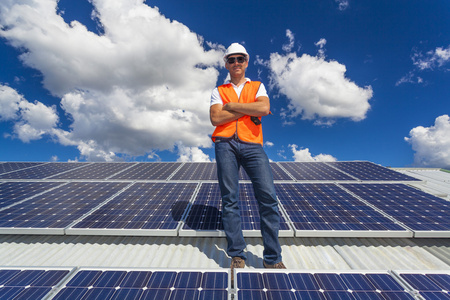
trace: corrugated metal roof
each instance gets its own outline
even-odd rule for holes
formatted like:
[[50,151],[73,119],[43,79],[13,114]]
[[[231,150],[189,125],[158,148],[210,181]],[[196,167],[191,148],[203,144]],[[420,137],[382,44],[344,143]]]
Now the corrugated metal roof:
[[431,169],[409,168],[398,168],[394,170],[402,173],[416,178],[422,181],[420,184],[416,184],[414,185],[425,191],[439,197],[445,198],[450,200],[450,173],[443,171],[439,169]]
[[[74,267],[81,266],[89,267],[166,268],[228,268],[230,261],[225,252],[226,244],[225,238],[179,237],[72,236],[17,235],[0,235],[0,266],[44,266]],[[291,269],[318,270],[450,270],[450,239],[368,238],[293,238],[280,238],[285,265]],[[450,183],[450,174],[436,170],[410,170],[402,169],[401,171],[425,181],[414,185],[425,190],[433,190],[442,197],[449,197]],[[263,247],[261,238],[247,238],[248,268],[262,268]]]
[[[223,238],[142,237],[60,236],[37,236],[8,235],[0,237],[0,266],[76,266],[99,267],[192,268],[228,268],[230,261],[225,252],[226,242]],[[448,239],[376,239],[354,238],[280,238],[285,265],[291,269],[320,270],[348,270],[352,269],[363,270],[450,270],[450,244]],[[262,258],[263,248],[261,238],[247,238],[247,268],[263,268]]]

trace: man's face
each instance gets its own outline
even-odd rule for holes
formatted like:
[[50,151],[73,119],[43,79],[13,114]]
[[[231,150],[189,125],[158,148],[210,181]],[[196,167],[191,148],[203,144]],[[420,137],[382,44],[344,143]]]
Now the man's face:
[[231,76],[238,76],[244,74],[246,69],[248,66],[248,62],[244,56],[240,54],[235,54],[237,55],[232,55],[228,56],[226,64],[226,69],[229,71]]

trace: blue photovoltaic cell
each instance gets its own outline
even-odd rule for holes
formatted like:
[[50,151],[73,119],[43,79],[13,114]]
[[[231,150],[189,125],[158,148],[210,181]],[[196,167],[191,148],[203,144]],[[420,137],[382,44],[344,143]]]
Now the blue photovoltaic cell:
[[0,185],[0,209],[21,201],[55,187],[63,183],[49,182],[6,182]]
[[346,181],[355,179],[332,167],[322,162],[280,162],[279,164],[291,174],[295,180],[317,180],[325,181],[338,180],[344,180]]
[[51,179],[105,179],[115,174],[119,173],[123,170],[130,167],[136,163],[93,163],[85,166],[81,168],[79,168],[48,177]]
[[[203,183],[197,195],[187,216],[183,229],[204,230],[223,230],[222,222],[221,201],[221,196],[219,186],[217,183]],[[240,190],[239,203],[241,218],[241,228],[244,230],[260,230],[260,225],[259,210],[257,202],[255,198],[252,184],[246,183],[241,183],[239,186]],[[281,215],[280,230],[290,230],[283,216]]]
[[173,271],[122,271],[108,270],[104,271],[96,270],[80,270],[53,299],[107,299],[214,299],[225,300],[228,296],[228,274],[226,271],[220,272],[181,271],[177,272]]
[[363,199],[410,228],[415,231],[450,231],[450,202],[413,188],[403,184],[343,184],[343,186]]
[[0,218],[0,228],[64,228],[87,213],[92,209],[125,187],[129,183],[87,182],[72,182],[35,197],[34,198],[1,211]]
[[270,165],[271,167],[274,180],[285,180],[290,181],[294,180],[276,163],[271,162]]
[[36,269],[26,270],[9,269],[5,268],[6,269],[0,269],[0,299],[41,299],[49,293],[69,272],[68,270],[40,270]]
[[[217,168],[216,163],[185,163],[174,175],[170,180],[217,180]],[[275,163],[270,163],[274,179],[275,180],[292,180],[288,174]],[[239,171],[239,180],[251,180],[242,166]]]
[[3,162],[5,163],[0,163],[0,174],[6,173],[14,171],[21,169],[32,167],[43,164],[44,163],[36,162]]
[[415,181],[419,180],[409,176],[381,166],[370,162],[358,161],[354,162],[332,162],[326,163],[350,175],[355,177],[360,180],[366,181],[370,180],[375,181]]
[[367,274],[359,273],[310,273],[290,271],[285,273],[283,272],[273,272],[269,271],[255,272],[236,270],[236,278],[237,299],[251,299],[251,297],[258,297],[255,299],[290,299],[395,299],[414,299],[395,279],[388,274],[382,273]]
[[80,167],[88,163],[78,163],[74,162],[72,163],[48,163],[37,165],[33,167],[22,169],[16,171],[3,174],[0,175],[0,179],[42,179],[73,169]]
[[217,180],[217,170],[216,163],[202,162],[195,163],[186,163],[179,169],[177,171],[170,180]]
[[197,183],[136,183],[97,210],[92,213],[72,228],[121,229],[168,229],[172,230],[176,229],[181,218],[188,203],[192,197],[197,186]]
[[202,183],[199,191],[193,203],[185,220],[184,229],[203,230],[223,230],[221,206],[221,196],[219,186],[217,183]]
[[450,274],[437,274],[439,273],[430,274],[404,273],[399,275],[415,290],[419,291],[422,296],[426,299],[450,299]]
[[138,163],[130,168],[127,169],[122,172],[111,177],[110,179],[115,180],[165,180],[169,178],[181,165],[181,163],[167,163],[161,162],[159,163]]
[[[275,184],[277,195],[287,214],[294,225],[296,230],[341,231],[405,231],[405,229],[398,225],[391,220],[364,203],[343,190],[334,184],[293,184]],[[334,232],[332,236],[336,236]]]

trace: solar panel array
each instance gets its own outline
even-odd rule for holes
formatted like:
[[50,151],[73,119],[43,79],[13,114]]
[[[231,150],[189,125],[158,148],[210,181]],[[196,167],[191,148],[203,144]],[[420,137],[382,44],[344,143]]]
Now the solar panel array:
[[[46,234],[184,236],[224,236],[222,224],[221,199],[217,181],[216,163],[183,163],[179,162],[163,163],[28,163],[2,162],[0,166],[0,234]],[[450,218],[448,201],[420,191],[408,185],[418,180],[408,176],[369,162],[313,162],[307,163],[285,162],[271,163],[278,198],[281,218],[280,236],[361,237],[450,237]],[[245,170],[240,170],[240,203],[242,227],[245,236],[260,236],[258,208],[253,189]]]
[[346,299],[449,299],[450,276],[448,272],[434,273],[428,273],[412,272],[407,274],[392,272],[359,272],[343,271],[338,273],[334,272],[324,272],[278,271],[269,271],[236,269],[236,287],[237,299]]
[[396,271],[340,271],[326,271],[277,270],[235,269],[235,283],[231,285],[229,269],[207,270],[135,269],[63,268],[30,268],[4,267],[0,270],[0,294],[2,299],[162,299],[217,299],[221,300],[232,299],[449,299],[450,281],[450,271],[412,271],[408,272]]

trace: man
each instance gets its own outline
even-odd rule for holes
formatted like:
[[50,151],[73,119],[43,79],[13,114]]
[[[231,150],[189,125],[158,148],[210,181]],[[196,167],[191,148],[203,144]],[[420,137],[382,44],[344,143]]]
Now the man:
[[239,196],[239,167],[243,167],[251,179],[259,206],[260,224],[264,247],[264,268],[285,268],[281,255],[281,248],[278,237],[280,218],[272,174],[268,158],[263,148],[261,117],[270,114],[270,102],[263,84],[246,78],[245,73],[249,60],[249,55],[244,47],[237,43],[233,43],[226,51],[224,58],[230,77],[227,83],[214,89],[211,97],[210,116],[211,122],[216,128],[212,136],[215,146],[215,154],[222,200],[222,217],[224,229],[228,241],[227,254],[232,257],[231,269],[245,267],[246,256],[244,252],[246,244],[242,234],[240,213],[238,204]]

